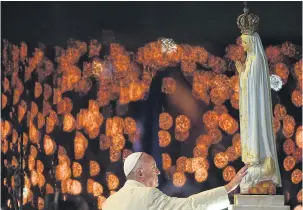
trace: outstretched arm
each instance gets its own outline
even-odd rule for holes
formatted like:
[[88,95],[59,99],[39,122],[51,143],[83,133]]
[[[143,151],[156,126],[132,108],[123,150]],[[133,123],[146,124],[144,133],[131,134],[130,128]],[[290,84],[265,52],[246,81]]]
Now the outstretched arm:
[[168,209],[177,210],[190,210],[197,209],[201,210],[208,209],[223,209],[227,207],[230,203],[228,197],[228,193],[224,187],[219,187],[214,189],[202,192],[191,196],[187,198],[182,198],[170,197],[164,194],[159,190],[155,188],[151,189],[147,195],[146,202],[148,210],[164,210]]
[[166,209],[181,210],[190,210],[197,209],[201,210],[208,209],[222,209],[227,208],[230,203],[228,197],[228,193],[234,190],[238,186],[242,179],[246,175],[247,165],[239,171],[232,181],[223,187],[214,188],[214,189],[202,192],[191,196],[187,198],[180,198],[170,197],[164,194],[156,188],[151,188],[146,197],[146,201],[147,209],[152,210],[162,210]]

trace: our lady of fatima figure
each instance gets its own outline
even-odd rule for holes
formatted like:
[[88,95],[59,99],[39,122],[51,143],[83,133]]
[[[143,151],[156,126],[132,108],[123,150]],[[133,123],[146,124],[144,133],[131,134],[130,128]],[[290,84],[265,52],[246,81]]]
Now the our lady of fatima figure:
[[237,24],[241,31],[242,45],[247,54],[245,64],[236,61],[236,67],[239,74],[240,85],[239,100],[240,122],[240,129],[242,153],[242,161],[250,166],[247,171],[249,172],[242,180],[240,187],[241,194],[248,194],[250,189],[260,183],[265,181],[273,183],[275,187],[281,185],[281,179],[278,162],[275,139],[273,130],[272,107],[271,91],[269,75],[269,68],[261,40],[257,31],[259,23],[259,16],[251,14],[245,4],[244,13],[237,18]]

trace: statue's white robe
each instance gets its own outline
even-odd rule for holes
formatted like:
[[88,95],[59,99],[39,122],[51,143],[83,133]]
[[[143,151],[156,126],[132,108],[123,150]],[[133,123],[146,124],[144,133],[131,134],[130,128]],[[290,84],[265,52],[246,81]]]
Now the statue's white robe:
[[245,71],[240,74],[239,110],[240,112],[240,129],[242,153],[242,161],[246,164],[253,166],[248,168],[248,175],[242,179],[242,181],[240,185],[242,193],[246,193],[249,188],[261,181],[269,180],[273,181],[276,185],[281,186],[281,180],[276,149],[276,145],[273,128],[271,91],[268,66],[261,40],[258,34],[256,33],[249,37],[252,47],[252,52],[248,54],[246,61]]

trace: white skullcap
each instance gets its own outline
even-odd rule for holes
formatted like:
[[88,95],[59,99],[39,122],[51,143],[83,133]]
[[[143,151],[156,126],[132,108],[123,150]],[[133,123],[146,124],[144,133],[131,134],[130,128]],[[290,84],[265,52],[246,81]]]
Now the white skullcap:
[[128,176],[131,171],[132,171],[139,159],[142,154],[142,152],[136,152],[131,154],[125,159],[124,166],[124,170],[125,176]]

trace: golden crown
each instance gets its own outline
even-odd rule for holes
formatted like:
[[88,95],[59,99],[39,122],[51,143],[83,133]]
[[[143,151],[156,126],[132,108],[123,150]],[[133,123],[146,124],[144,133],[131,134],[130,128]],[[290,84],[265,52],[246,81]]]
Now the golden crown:
[[237,24],[240,29],[241,29],[241,33],[244,34],[250,35],[257,31],[258,29],[259,22],[259,18],[257,15],[250,13],[249,12],[249,8],[248,10],[247,5],[245,1],[244,3],[245,7],[244,8],[244,14],[241,14],[237,19]]

